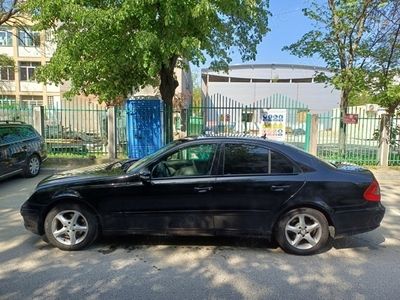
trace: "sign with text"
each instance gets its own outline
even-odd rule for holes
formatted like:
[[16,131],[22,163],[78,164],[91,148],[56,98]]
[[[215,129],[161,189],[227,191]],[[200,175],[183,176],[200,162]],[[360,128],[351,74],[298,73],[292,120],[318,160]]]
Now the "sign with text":
[[358,114],[345,114],[343,118],[343,123],[348,124],[357,124],[358,122]]
[[268,139],[280,141],[285,141],[285,132],[287,113],[286,109],[270,109],[261,111],[260,119],[261,123],[260,130],[260,136],[264,136]]

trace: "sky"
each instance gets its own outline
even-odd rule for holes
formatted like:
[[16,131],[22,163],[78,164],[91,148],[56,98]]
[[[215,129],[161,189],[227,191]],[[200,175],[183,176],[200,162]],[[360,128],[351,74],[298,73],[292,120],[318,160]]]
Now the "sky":
[[[273,63],[292,64],[300,64],[320,66],[325,66],[323,61],[318,58],[299,58],[290,54],[288,51],[282,51],[283,47],[297,41],[304,34],[313,28],[311,22],[303,15],[302,8],[309,6],[310,0],[270,0],[270,11],[273,15],[269,17],[269,26],[270,30],[259,45],[257,51],[257,56],[255,61],[245,63],[269,64]],[[232,64],[241,64],[242,62],[239,54],[235,53],[232,57]],[[199,68],[192,65],[192,72],[199,74],[201,68],[208,68],[209,61]]]

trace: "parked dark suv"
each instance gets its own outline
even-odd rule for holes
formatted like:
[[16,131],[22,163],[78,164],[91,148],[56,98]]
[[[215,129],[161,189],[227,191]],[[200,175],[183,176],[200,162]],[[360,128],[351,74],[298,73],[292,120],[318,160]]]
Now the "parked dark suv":
[[6,121],[0,121],[0,179],[22,173],[26,177],[33,177],[39,174],[41,164],[47,157],[44,140],[36,130],[32,126],[22,122]]

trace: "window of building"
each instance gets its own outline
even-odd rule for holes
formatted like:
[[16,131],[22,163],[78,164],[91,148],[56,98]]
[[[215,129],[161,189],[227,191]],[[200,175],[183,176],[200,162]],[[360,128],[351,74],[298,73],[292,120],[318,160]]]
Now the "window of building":
[[255,83],[269,83],[272,81],[269,79],[263,79],[256,78],[252,79],[252,82]]
[[311,78],[294,78],[293,80],[292,78],[292,83],[310,83],[314,80]]
[[10,66],[6,66],[4,67],[0,67],[0,80],[3,81],[11,81],[15,80],[15,78],[14,67]]
[[0,105],[12,105],[16,103],[16,100],[14,95],[2,95],[0,99]]
[[242,78],[236,77],[232,77],[230,78],[231,82],[249,82],[251,81],[250,78]]
[[40,62],[20,62],[20,80],[23,81],[33,80],[34,78],[34,72],[37,67],[40,66]]
[[39,106],[43,105],[43,97],[41,96],[21,96],[21,102],[22,106],[28,107],[31,106]]
[[209,76],[209,82],[229,82],[229,77],[224,76],[210,75]]
[[0,28],[0,46],[12,46],[12,32],[10,27],[7,27],[3,26],[1,27]]
[[48,96],[47,99],[47,106],[49,109],[53,109],[54,107],[54,96]]
[[19,45],[25,47],[38,47],[40,44],[40,34],[39,32],[35,32],[29,29],[24,29],[26,30],[19,30]]

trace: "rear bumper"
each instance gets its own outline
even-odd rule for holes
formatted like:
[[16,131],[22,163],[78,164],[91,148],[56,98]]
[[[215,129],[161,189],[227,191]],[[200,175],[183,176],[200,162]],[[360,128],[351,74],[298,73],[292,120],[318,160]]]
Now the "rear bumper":
[[340,237],[352,235],[366,232],[371,231],[379,227],[385,213],[385,208],[381,203],[377,203],[375,206],[356,210],[336,212],[335,217],[335,237]]

